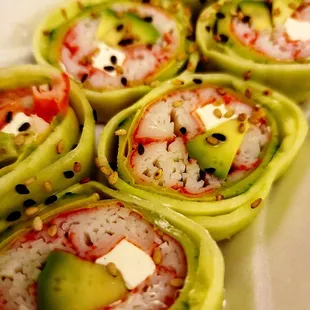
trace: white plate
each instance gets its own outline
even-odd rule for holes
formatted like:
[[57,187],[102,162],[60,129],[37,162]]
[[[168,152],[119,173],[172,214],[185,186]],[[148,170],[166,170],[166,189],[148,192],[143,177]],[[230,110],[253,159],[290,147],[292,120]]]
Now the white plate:
[[[253,224],[233,238],[232,240],[221,245],[226,261],[226,286],[227,309],[232,310],[310,310],[310,304],[310,197],[310,138],[308,137],[299,155],[284,177],[276,183],[263,210]],[[31,45],[32,34],[36,25],[45,14],[61,0],[0,0],[0,66],[32,62]],[[101,128],[97,127],[97,135]],[[309,116],[310,108],[306,110]]]

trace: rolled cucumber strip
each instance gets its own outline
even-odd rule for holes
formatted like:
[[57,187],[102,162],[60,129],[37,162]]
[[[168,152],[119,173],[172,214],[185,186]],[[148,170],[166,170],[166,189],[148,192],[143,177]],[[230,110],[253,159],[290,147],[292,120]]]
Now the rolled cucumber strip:
[[281,92],[299,102],[309,97],[310,90],[310,66],[309,62],[310,56],[310,41],[309,32],[310,18],[308,13],[310,6],[310,2],[301,0],[287,1],[278,0],[270,1],[252,1],[244,0],[228,1],[224,0],[206,7],[202,12],[197,22],[196,35],[197,43],[203,55],[207,58],[210,65],[214,68],[235,74],[241,78],[255,80],[276,89]]
[[170,208],[185,215],[203,225],[217,241],[228,238],[242,229],[251,221],[262,207],[273,183],[289,166],[304,141],[307,130],[307,123],[301,109],[285,96],[255,82],[245,81],[226,74],[186,74],[167,82],[147,95],[134,105],[115,116],[103,130],[99,144],[97,165],[101,172],[102,181],[117,189],[141,198],[146,205],[150,201]]
[[[183,6],[182,2],[175,2],[168,0],[160,0],[152,2],[118,0],[113,2],[105,0],[85,0],[72,2],[52,12],[39,26],[34,36],[33,43],[35,58],[39,64],[48,64],[59,68],[80,84],[93,107],[97,112],[99,121],[105,122],[118,112],[132,104],[161,82],[179,74],[186,66],[190,54],[195,53],[197,48],[195,43],[187,39],[194,31],[190,21],[191,17],[191,12]],[[192,71],[196,69],[189,64]]]
[[0,231],[34,216],[39,210],[37,206],[42,203],[48,205],[58,199],[55,193],[90,176],[93,166],[94,150],[94,122],[93,111],[81,89],[64,74],[51,67],[42,67],[34,64],[0,69],[0,112],[0,143],[1,147],[0,162]]
[[95,182],[90,182],[85,184],[77,184],[59,193],[59,199],[49,207],[42,205],[41,213],[35,220],[23,223],[9,229],[2,235],[0,241],[1,304],[3,310],[26,306],[29,310],[70,309],[92,310],[97,309],[127,309],[141,308],[150,310],[159,308],[174,310],[190,309],[197,310],[222,310],[224,271],[223,257],[219,249],[207,231],[197,224],[172,210],[150,202],[148,206],[142,204],[141,200],[113,190]]

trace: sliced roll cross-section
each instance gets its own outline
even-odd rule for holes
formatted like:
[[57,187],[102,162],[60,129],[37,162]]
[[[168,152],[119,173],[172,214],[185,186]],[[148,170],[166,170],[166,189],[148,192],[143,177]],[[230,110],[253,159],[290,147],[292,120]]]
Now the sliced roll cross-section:
[[197,26],[197,42],[203,54],[209,59],[210,63],[223,70],[232,72],[246,79],[252,78],[277,89],[286,94],[298,100],[303,100],[309,95],[310,43],[310,1],[294,0],[253,1],[247,0],[228,1],[224,0],[207,7],[200,15]]
[[[257,213],[258,207],[267,194],[272,183],[292,160],[305,137],[306,129],[306,122],[300,110],[288,99],[256,83],[245,82],[227,75],[216,74],[212,75],[186,75],[168,82],[152,92],[133,106],[114,117],[104,129],[99,146],[99,156],[98,165],[110,183],[117,188],[146,199],[157,201],[197,220],[210,230],[217,239],[228,237],[240,229]],[[110,151],[117,138],[118,142],[117,155]]]
[[142,1],[112,1],[77,1],[57,10],[48,17],[38,29],[34,39],[35,57],[40,64],[47,63],[60,68],[71,76],[70,77],[82,84],[89,100],[97,111],[99,119],[104,121],[142,96],[161,80],[165,80],[177,74],[184,66],[187,60],[189,51],[194,52],[194,45],[185,38],[194,31],[190,24],[190,11],[186,10],[181,3],[164,0],[146,3]]
[[94,122],[92,110],[88,103],[86,98],[77,85],[70,83],[67,76],[55,69],[28,65],[0,70],[0,209],[0,231],[35,214],[38,210],[36,205],[43,202],[47,205],[57,200],[56,192],[81,180],[90,174],[94,152]]
[[[212,310],[221,309],[223,288],[223,260],[217,245],[203,228],[169,209],[158,209],[158,213],[129,202],[127,197],[121,194],[116,194],[126,199],[127,203],[115,199],[101,200],[99,194],[111,195],[115,192],[95,183],[91,182],[83,185],[76,185],[68,189],[56,204],[52,210],[48,209],[37,218],[37,222],[27,223],[17,227],[3,235],[0,244],[0,305],[2,310],[16,310],[21,309],[36,310],[88,310],[137,309],[146,310],[181,309]],[[68,200],[68,195],[75,198],[74,202]]]

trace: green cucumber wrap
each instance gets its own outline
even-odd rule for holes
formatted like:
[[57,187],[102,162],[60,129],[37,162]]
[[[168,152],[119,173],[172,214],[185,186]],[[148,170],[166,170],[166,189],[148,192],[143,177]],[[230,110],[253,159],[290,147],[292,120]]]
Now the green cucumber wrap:
[[[100,277],[100,270],[92,277],[90,273],[94,268],[99,269],[100,264],[89,263],[106,251],[108,247],[123,240],[122,233],[128,242],[134,242],[152,257],[152,251],[146,251],[144,238],[155,238],[153,245],[161,249],[162,257],[157,263],[157,272],[166,272],[169,276],[174,276],[171,268],[162,268],[167,262],[164,257],[166,251],[178,250],[170,255],[170,266],[176,264],[181,265],[184,280],[176,293],[164,285],[156,294],[156,287],[161,286],[168,280],[163,276],[154,287],[148,280],[137,289],[125,292],[130,298],[126,295],[115,304],[109,305],[109,309],[118,309],[118,306],[134,305],[136,294],[142,299],[148,294],[148,290],[155,289],[156,300],[152,296],[145,300],[149,309],[155,309],[161,299],[161,294],[166,291],[169,305],[163,309],[176,309],[209,310],[222,309],[224,272],[223,257],[215,242],[204,228],[174,211],[151,202],[146,206],[142,200],[111,189],[93,181],[87,183],[74,185],[58,194],[58,200],[50,206],[41,205],[39,217],[40,227],[31,220],[9,228],[0,236],[0,248],[1,254],[0,265],[4,264],[1,270],[1,301],[8,299],[7,294],[12,294],[20,305],[25,305],[30,299],[29,309],[55,309],[55,305],[60,309],[80,309],[82,304],[84,309],[94,309],[94,300],[99,301],[97,297],[113,295],[112,287],[119,278],[110,279],[107,275],[104,281],[111,281],[110,286],[95,297],[96,277]],[[15,291],[6,289],[13,285],[19,271],[15,270],[9,279],[7,275],[12,273],[11,267],[19,259],[18,264],[27,266],[21,283],[26,286],[19,286]],[[72,269],[74,265],[68,266],[68,262],[80,265],[79,269]],[[162,237],[170,243],[157,244]],[[49,288],[50,280],[56,278],[51,290]],[[25,256],[19,254],[31,247]],[[92,279],[86,288],[83,282]],[[85,288],[82,294],[78,296],[81,287]],[[129,251],[122,258],[128,260]],[[20,295],[28,297],[23,299],[17,299]],[[76,275],[81,276],[80,281],[76,280]],[[24,287],[33,288],[24,292]],[[60,246],[60,240],[67,239]],[[29,257],[36,254],[36,260]],[[76,261],[79,256],[83,261]],[[73,278],[78,282],[70,282]],[[127,232],[123,227],[129,227]],[[180,259],[184,254],[186,258]],[[56,258],[63,257],[60,261]],[[156,259],[153,253],[154,263]],[[143,230],[139,229],[142,224]],[[9,305],[10,301],[4,305]]]
[[306,12],[310,4],[302,0],[289,0],[257,1],[237,0],[231,1],[221,0],[214,4],[207,6],[201,13],[197,22],[196,33],[197,43],[208,64],[209,69],[215,69],[232,73],[241,78],[255,80],[279,91],[299,102],[304,100],[308,97],[310,88],[309,76],[310,72],[309,56],[309,38],[301,36],[308,33],[305,27],[309,21]]
[[79,86],[73,82],[70,83],[68,77],[54,68],[34,65],[25,65],[0,69],[1,134],[0,177],[0,231],[26,220],[37,212],[37,205],[44,203],[48,205],[58,199],[55,193],[90,176],[93,166],[93,160],[95,148],[93,111]]
[[119,113],[104,128],[99,143],[97,166],[100,170],[102,181],[119,190],[140,198],[147,205],[154,203],[171,208],[199,223],[208,230],[217,241],[228,238],[242,229],[254,218],[262,207],[274,181],[282,175],[289,166],[304,141],[307,130],[307,123],[303,114],[299,107],[286,97],[255,82],[242,80],[226,74],[186,74],[165,83],[147,95],[131,107]]
[[[55,10],[40,24],[34,35],[33,44],[35,59],[40,64],[48,64],[61,69],[68,73],[70,77],[81,84],[90,103],[97,112],[99,121],[105,122],[118,112],[132,104],[160,83],[179,74],[186,66],[189,56],[197,50],[197,45],[186,37],[192,37],[194,30],[190,22],[191,12],[180,2],[165,0],[152,1],[148,3],[141,1],[118,0],[113,2],[105,0],[82,0],[71,2]],[[189,68],[194,71],[196,65],[189,63]]]

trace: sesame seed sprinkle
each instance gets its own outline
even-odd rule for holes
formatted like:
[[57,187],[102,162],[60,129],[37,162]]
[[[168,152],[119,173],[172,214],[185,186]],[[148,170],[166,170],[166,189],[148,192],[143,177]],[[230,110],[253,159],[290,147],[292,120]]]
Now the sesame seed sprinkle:
[[138,145],[138,153],[139,155],[143,155],[145,150],[143,145],[140,143]]
[[24,123],[20,126],[18,130],[21,132],[28,130],[30,127],[31,126],[29,122],[26,122]]
[[262,198],[259,198],[257,199],[253,202],[251,204],[251,208],[254,209],[258,207],[261,203],[262,202]]
[[70,179],[74,177],[74,172],[70,170],[66,171],[64,171],[63,174],[65,177],[65,178]]
[[15,187],[15,189],[18,194],[25,195],[29,194],[30,192],[26,185],[22,184],[17,184]]
[[40,217],[38,216],[34,218],[33,225],[34,230],[39,231],[41,231],[43,228],[43,223]]
[[23,206],[26,208],[31,207],[35,205],[36,205],[36,201],[32,199],[28,199],[23,202]]
[[49,205],[57,201],[57,199],[58,199],[56,195],[52,195],[46,199],[44,203],[45,205]]
[[14,211],[12,212],[7,216],[6,221],[11,222],[17,221],[21,216],[21,212],[19,211]]

